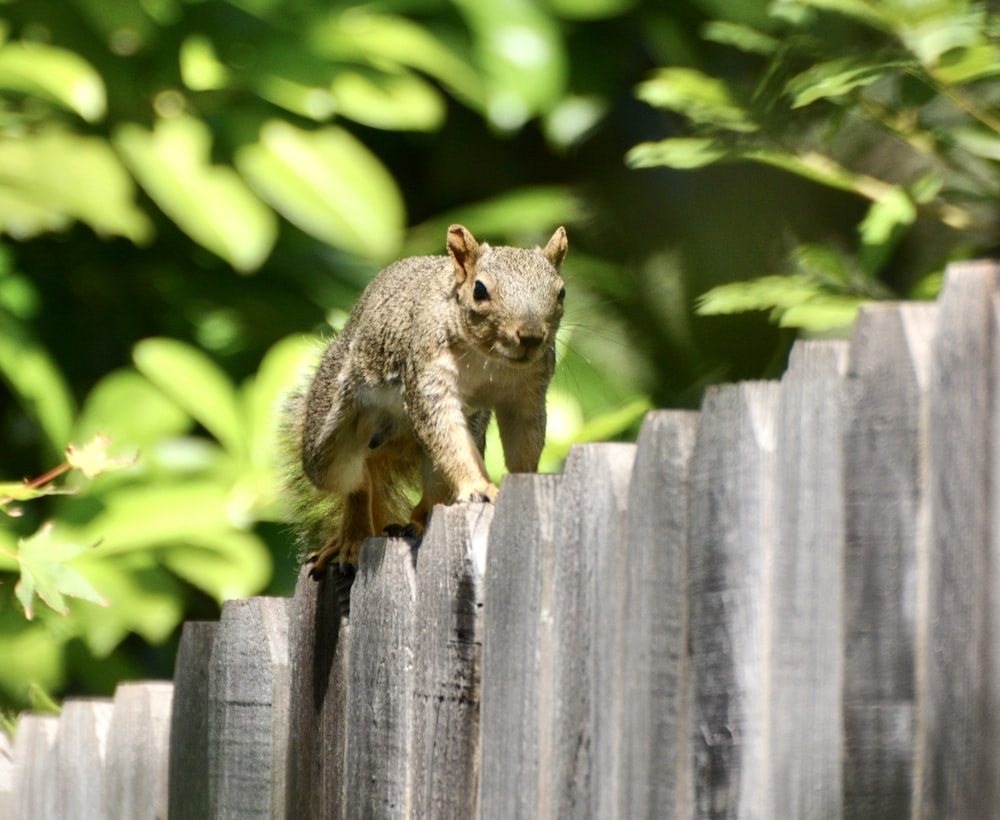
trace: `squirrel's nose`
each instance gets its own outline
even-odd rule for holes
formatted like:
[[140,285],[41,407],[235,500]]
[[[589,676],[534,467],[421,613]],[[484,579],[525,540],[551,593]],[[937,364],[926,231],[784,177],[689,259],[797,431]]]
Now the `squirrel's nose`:
[[522,329],[517,332],[518,341],[520,345],[528,350],[534,350],[541,346],[547,337],[544,331],[539,331],[528,329]]

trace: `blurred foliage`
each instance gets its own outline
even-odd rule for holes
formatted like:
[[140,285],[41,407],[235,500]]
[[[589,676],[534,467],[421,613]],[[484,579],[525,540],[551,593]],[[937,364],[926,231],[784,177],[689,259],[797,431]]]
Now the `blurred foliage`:
[[684,170],[744,160],[775,167],[828,187],[851,192],[869,203],[857,227],[857,244],[847,251],[802,244],[789,257],[790,276],[772,275],[713,288],[700,300],[699,312],[709,315],[768,309],[780,325],[818,331],[849,326],[860,303],[893,294],[880,278],[899,243],[921,217],[960,232],[960,236],[930,271],[919,271],[904,295],[930,296],[947,259],[990,252],[998,237],[996,214],[1000,191],[1000,116],[995,78],[1000,72],[1000,17],[984,3],[961,0],[779,0],[769,5],[766,28],[714,20],[703,27],[702,36],[758,58],[755,72],[724,80],[692,67],[663,67],[638,86],[637,95],[649,104],[682,115],[691,134],[635,146],[627,157],[633,167],[667,166]]
[[[933,292],[946,259],[989,249],[998,153],[987,73],[996,22],[977,5],[921,2],[908,6],[968,11],[947,29],[934,15],[893,29],[892,4],[693,0],[669,5],[651,0],[382,0],[368,3],[284,0],[9,0],[0,7],[0,478],[9,497],[20,476],[45,476],[69,443],[107,436],[106,458],[136,460],[134,466],[85,481],[74,470],[61,485],[71,496],[46,491],[0,525],[0,707],[15,708],[72,693],[109,694],[119,679],[170,675],[180,623],[215,616],[227,597],[291,593],[297,573],[276,490],[273,417],[281,395],[344,320],[362,288],[383,264],[402,255],[442,252],[448,224],[462,221],[483,241],[527,246],[565,223],[570,237],[567,301],[543,469],[557,469],[573,442],[632,437],[648,406],[695,406],[710,382],[780,374],[794,332],[768,323],[807,328],[844,322],[863,298]],[[494,440],[488,466],[503,470]],[[35,576],[34,596],[16,580]]]

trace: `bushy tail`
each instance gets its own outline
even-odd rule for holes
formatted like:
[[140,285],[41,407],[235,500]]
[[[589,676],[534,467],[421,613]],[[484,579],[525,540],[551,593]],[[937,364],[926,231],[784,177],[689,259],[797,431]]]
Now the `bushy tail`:
[[285,395],[279,409],[278,430],[279,456],[285,517],[294,534],[300,562],[322,547],[337,531],[342,513],[342,501],[339,497],[322,492],[311,483],[305,474],[302,459],[305,403],[309,385],[309,377],[301,377],[298,386]]

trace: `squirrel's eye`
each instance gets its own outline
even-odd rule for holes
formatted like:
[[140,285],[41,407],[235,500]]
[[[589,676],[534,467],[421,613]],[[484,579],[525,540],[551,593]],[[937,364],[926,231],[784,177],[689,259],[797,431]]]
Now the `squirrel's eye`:
[[474,283],[473,297],[476,302],[481,302],[490,300],[490,295],[488,290],[484,284],[478,280]]
[[564,285],[560,290],[557,297],[559,301],[563,301],[566,295],[566,289]]

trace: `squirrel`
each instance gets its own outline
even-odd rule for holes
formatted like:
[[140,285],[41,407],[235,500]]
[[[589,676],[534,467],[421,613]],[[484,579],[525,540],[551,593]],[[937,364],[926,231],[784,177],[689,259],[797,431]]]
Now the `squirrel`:
[[[282,423],[288,460],[286,486],[296,508],[293,513],[314,579],[322,577],[329,563],[356,564],[364,538],[384,534],[420,537],[434,504],[495,501],[498,491],[484,467],[486,433],[492,412],[496,414],[506,465],[511,472],[537,472],[546,426],[546,394],[556,361],[555,338],[563,312],[565,288],[560,272],[567,249],[566,229],[558,227],[544,248],[529,249],[479,244],[465,226],[452,224],[447,233],[447,255],[407,257],[386,267],[366,286],[341,333],[332,340],[307,384],[287,400]],[[422,483],[422,497],[414,507],[406,492]]]

